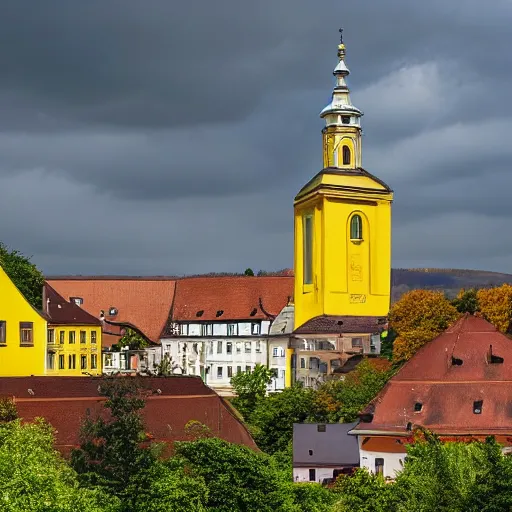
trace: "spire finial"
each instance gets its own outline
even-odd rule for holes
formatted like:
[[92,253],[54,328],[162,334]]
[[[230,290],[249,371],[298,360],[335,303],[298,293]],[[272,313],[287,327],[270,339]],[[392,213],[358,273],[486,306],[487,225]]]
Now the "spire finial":
[[344,44],[343,41],[343,31],[344,29],[340,27],[339,29],[340,37],[340,44]]

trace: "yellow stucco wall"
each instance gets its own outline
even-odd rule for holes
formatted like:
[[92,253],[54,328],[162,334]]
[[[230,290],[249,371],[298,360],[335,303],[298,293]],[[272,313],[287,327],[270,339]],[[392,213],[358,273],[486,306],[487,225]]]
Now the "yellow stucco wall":
[[[317,315],[329,315],[384,316],[388,314],[390,303],[391,259],[391,204],[393,196],[382,184],[368,176],[340,174],[334,173],[320,174],[300,192],[295,201],[295,329]],[[313,215],[313,284],[304,284],[303,219],[305,215]],[[353,214],[359,214],[363,221],[363,240],[350,240],[350,220]]]
[[[46,321],[26,300],[0,266],[0,321],[5,323],[5,342],[0,343],[0,376],[19,376],[44,375],[45,371],[46,337]],[[20,322],[32,322],[32,345],[21,345]]]
[[[50,368],[51,364],[49,359],[47,362],[47,375],[72,376],[84,376],[87,374],[97,375],[101,374],[102,369],[101,344],[101,326],[92,326],[50,325],[48,326],[49,331],[54,330],[53,341],[49,335],[48,339],[48,352],[54,354],[53,359],[54,360],[53,369]],[[96,368],[92,368],[92,357],[96,355]],[[91,342],[93,332],[96,333],[96,343]],[[70,343],[70,333],[74,333],[74,343]],[[85,343],[81,342],[81,333],[85,333]],[[82,368],[82,357],[84,357],[86,368]]]

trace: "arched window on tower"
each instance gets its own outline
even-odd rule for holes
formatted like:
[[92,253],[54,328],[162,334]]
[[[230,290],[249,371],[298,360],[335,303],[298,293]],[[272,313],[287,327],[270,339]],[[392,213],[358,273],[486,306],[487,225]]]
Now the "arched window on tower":
[[353,240],[362,240],[363,238],[362,219],[360,215],[356,214],[352,216],[350,223],[350,239]]
[[343,165],[350,165],[351,161],[351,152],[349,146],[345,145],[344,145],[342,149]]

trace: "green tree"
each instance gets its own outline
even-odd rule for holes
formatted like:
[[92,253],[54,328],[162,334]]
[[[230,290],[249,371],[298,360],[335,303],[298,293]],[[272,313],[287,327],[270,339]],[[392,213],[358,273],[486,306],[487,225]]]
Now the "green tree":
[[479,304],[477,292],[476,288],[472,288],[467,290],[461,289],[456,298],[452,300],[452,305],[456,308],[458,312],[464,314],[464,313],[475,314],[479,309]]
[[136,378],[104,377],[100,385],[100,392],[106,399],[104,406],[109,412],[95,419],[86,418],[82,426],[81,435],[81,447],[72,452],[72,464],[86,486],[104,488],[122,499],[127,511],[131,509],[130,500],[137,494],[135,488],[139,473],[148,470],[157,459],[157,447],[152,445],[148,447],[143,445],[148,439],[140,412],[145,406],[144,391]]
[[9,250],[5,245],[0,242],[0,265],[19,290],[33,307],[39,310],[42,308],[42,294],[44,283],[44,276],[35,264],[31,263],[30,259],[15,250]]
[[37,420],[33,423],[22,424],[20,419],[6,423],[0,424],[0,500],[2,512],[73,512],[77,510],[84,512],[114,512],[119,510],[119,501],[97,489],[84,489],[79,487],[77,475],[53,448],[54,434],[53,428],[42,420]]
[[129,327],[125,328],[125,332],[116,345],[120,348],[128,346],[132,350],[137,350],[142,349],[148,346],[148,342],[146,338],[134,330]]
[[208,490],[207,509],[217,512],[235,512],[239,511],[250,512],[295,512],[299,512],[294,501],[293,483],[269,455],[258,453],[244,446],[234,444],[215,438],[198,440],[193,442],[182,442],[176,443],[176,455],[183,458],[191,473],[204,479]]
[[237,396],[232,401],[233,404],[246,420],[249,420],[252,413],[257,405],[266,395],[267,388],[271,381],[273,376],[273,372],[265,366],[257,364],[252,372],[242,372],[237,374],[231,378],[231,384]]
[[270,394],[258,403],[251,416],[251,424],[254,428],[253,435],[259,447],[266,452],[271,454],[285,451],[292,439],[293,433],[293,423],[302,423],[309,417],[312,407],[314,395],[314,390],[306,389],[298,383],[293,386],[285,389],[281,392]]
[[331,380],[323,384],[314,395],[312,419],[316,421],[327,422],[350,422],[355,421],[361,411],[379,392],[393,374],[391,363],[385,359],[375,360],[366,359],[359,364],[355,370],[351,372],[342,380]]
[[208,494],[208,490],[203,479],[192,475],[185,470],[182,460],[174,459],[156,462],[146,471],[138,475],[139,484],[133,501],[134,505],[130,512],[206,512],[206,506]]
[[320,484],[316,483],[305,482],[303,483],[295,483],[293,489],[294,499],[301,512],[324,512],[331,510],[331,506],[336,502],[337,496],[332,492]]
[[492,323],[500,332],[505,333],[509,331],[512,317],[512,285],[506,283],[498,287],[477,290],[477,296],[481,312],[485,319]]
[[16,405],[12,398],[0,398],[0,422],[9,422],[14,420],[18,418],[18,415]]
[[251,268],[247,268],[244,273],[244,275],[249,276],[253,276],[255,275],[253,270]]

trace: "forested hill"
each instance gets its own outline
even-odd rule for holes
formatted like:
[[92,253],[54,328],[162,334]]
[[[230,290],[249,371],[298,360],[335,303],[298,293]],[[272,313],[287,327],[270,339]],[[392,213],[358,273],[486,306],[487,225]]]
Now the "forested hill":
[[512,284],[512,275],[502,273],[476,270],[419,268],[417,269],[392,269],[392,301],[398,300],[402,294],[412,289],[424,288],[444,291],[451,298],[455,296],[461,288],[478,288],[498,286],[504,283],[508,283]]

